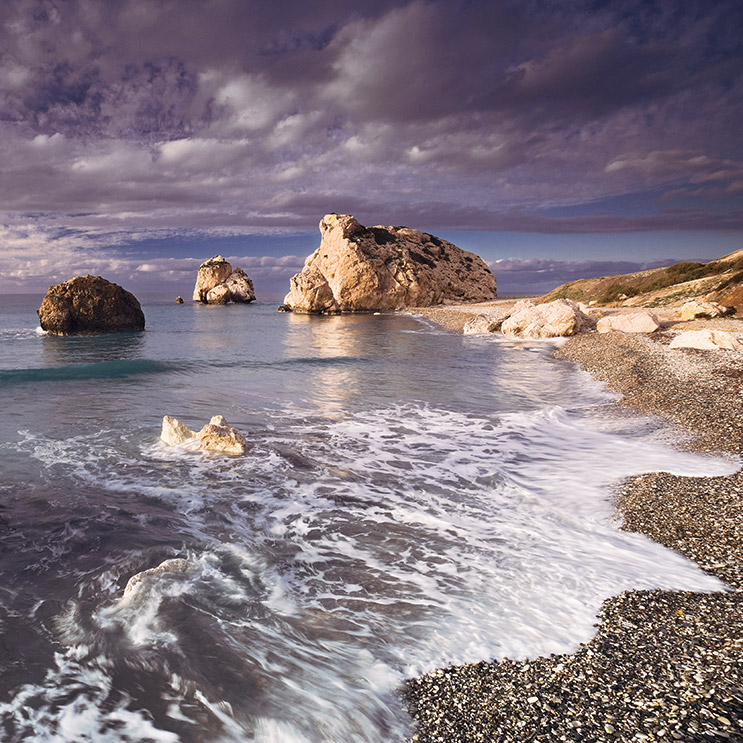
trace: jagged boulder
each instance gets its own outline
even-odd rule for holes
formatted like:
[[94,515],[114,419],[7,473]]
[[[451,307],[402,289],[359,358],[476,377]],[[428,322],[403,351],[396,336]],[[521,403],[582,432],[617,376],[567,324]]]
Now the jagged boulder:
[[145,326],[145,318],[139,302],[135,296],[121,287],[99,276],[85,275],[50,287],[37,313],[39,317],[41,328],[54,335],[64,335],[105,333],[136,330],[143,330]]
[[515,305],[511,314],[501,325],[501,332],[507,336],[523,338],[541,338],[571,336],[594,327],[595,321],[579,309],[577,302],[564,299],[558,299],[551,302],[537,305],[528,300],[521,300]]
[[728,314],[730,310],[720,304],[712,302],[697,300],[692,300],[685,303],[681,309],[681,321],[690,321],[700,317],[706,317],[713,318],[722,316]]
[[221,256],[217,255],[202,263],[198,272],[192,300],[210,304],[224,304],[228,302],[247,303],[255,300],[255,293],[252,281],[242,268],[237,267],[233,269],[232,265]]
[[361,312],[416,306],[428,306],[449,302],[470,302],[490,300],[496,297],[496,278],[482,259],[432,235],[404,227],[364,227],[353,216],[329,214],[320,223],[321,243],[317,250],[306,259],[303,270],[291,279],[290,289],[282,306],[295,312],[316,313]]
[[597,332],[602,333],[617,331],[628,333],[653,333],[661,327],[657,317],[651,312],[640,312],[619,313],[607,315],[599,319],[596,326]]

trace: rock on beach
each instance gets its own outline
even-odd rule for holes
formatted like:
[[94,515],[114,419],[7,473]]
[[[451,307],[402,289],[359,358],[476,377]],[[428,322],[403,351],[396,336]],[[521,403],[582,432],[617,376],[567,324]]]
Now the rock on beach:
[[577,303],[566,299],[558,299],[548,303],[536,304],[529,300],[522,300],[514,306],[511,314],[502,322],[501,331],[504,335],[520,338],[545,338],[570,336],[590,328],[594,328],[595,321],[583,312]]
[[702,329],[700,330],[691,330],[682,332],[673,339],[669,345],[670,348],[685,348],[703,350],[708,350],[743,351],[743,343],[737,335],[733,333],[719,330],[709,329]]
[[614,331],[618,331],[628,333],[652,333],[656,331],[661,327],[657,317],[651,312],[636,311],[632,312],[607,315],[597,320],[596,329],[598,333],[605,333]]

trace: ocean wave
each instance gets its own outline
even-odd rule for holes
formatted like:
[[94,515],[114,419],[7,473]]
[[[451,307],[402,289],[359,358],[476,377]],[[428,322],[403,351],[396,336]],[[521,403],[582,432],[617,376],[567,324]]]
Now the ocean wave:
[[82,364],[72,364],[61,366],[5,370],[0,370],[0,384],[4,386],[22,384],[82,380],[98,380],[119,379],[150,374],[159,374],[167,372],[177,371],[182,365],[177,363],[143,359],[121,359]]

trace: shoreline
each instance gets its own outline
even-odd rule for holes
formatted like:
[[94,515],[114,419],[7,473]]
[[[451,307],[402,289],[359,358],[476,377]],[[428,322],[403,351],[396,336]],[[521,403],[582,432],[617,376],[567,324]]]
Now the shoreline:
[[[574,653],[522,661],[502,660],[440,669],[406,683],[406,700],[416,728],[411,743],[491,741],[704,741],[743,740],[743,470],[723,477],[684,477],[652,472],[617,483],[613,500],[624,531],[637,532],[679,552],[728,585],[729,591],[713,593],[659,590],[626,592],[605,600],[597,617],[597,634]],[[613,405],[664,419],[689,436],[674,446],[697,451],[743,455],[743,354],[669,349],[670,333],[660,331],[650,336],[586,333],[569,338],[555,352],[555,356],[575,363],[623,397]],[[453,332],[481,310],[482,305],[452,307],[414,310],[435,323],[446,312],[448,324],[439,322]]]

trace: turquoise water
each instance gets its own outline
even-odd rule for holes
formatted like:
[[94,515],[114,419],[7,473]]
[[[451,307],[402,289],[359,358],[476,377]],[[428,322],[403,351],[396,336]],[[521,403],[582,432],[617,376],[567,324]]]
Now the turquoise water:
[[[410,315],[310,317],[275,312],[279,300],[242,306],[173,305],[171,296],[140,296],[148,323],[145,332],[59,339],[38,333],[35,312],[42,297],[6,296],[0,302],[1,481],[0,486],[0,730],[7,741],[274,741],[387,743],[406,739],[410,727],[397,692],[404,678],[451,663],[569,651],[590,637],[600,601],[627,588],[719,589],[719,584],[682,558],[641,537],[619,532],[609,501],[609,483],[632,473],[662,469],[690,475],[731,472],[731,462],[674,452],[662,444],[657,422],[609,416],[605,390],[571,365],[551,358],[552,344],[452,335]],[[219,413],[248,438],[248,454],[237,459],[166,446],[158,438],[164,414],[177,417],[195,430]],[[130,576],[177,556],[188,561],[187,571],[152,576],[126,600],[122,593]]]

